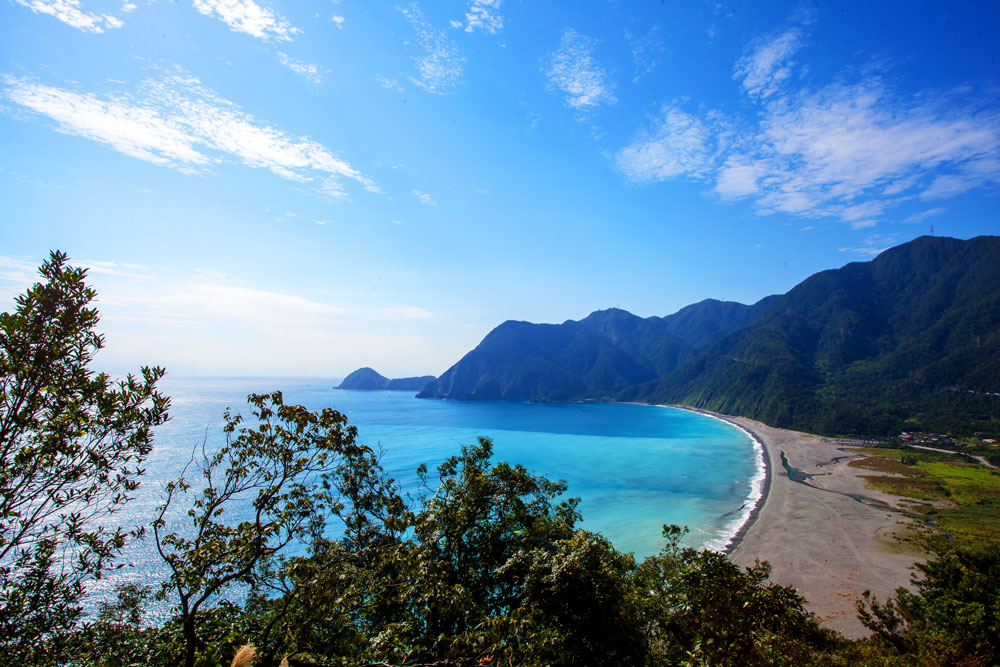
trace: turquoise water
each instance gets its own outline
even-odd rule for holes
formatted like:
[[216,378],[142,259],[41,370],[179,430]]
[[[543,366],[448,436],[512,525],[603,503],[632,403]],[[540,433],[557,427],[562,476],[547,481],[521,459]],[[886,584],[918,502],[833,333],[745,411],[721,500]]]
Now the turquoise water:
[[[158,429],[139,496],[116,516],[122,526],[148,524],[163,495],[163,485],[180,474],[195,448],[211,450],[223,443],[222,414],[226,407],[247,415],[246,394],[282,389],[286,403],[299,403],[314,411],[330,406],[344,413],[358,429],[361,442],[384,449],[384,466],[404,489],[417,490],[416,466],[425,461],[430,469],[481,435],[493,438],[496,459],[517,463],[553,479],[565,479],[569,485],[568,496],[581,498],[582,528],[603,533],[620,549],[644,557],[661,549],[661,525],[672,523],[689,526],[688,545],[721,549],[748,515],[759,489],[759,457],[750,436],[727,423],[687,411],[664,407],[622,404],[539,404],[500,402],[463,402],[415,399],[411,392],[354,392],[331,389],[337,381],[309,379],[164,379],[160,388],[172,398],[171,419]],[[157,581],[161,572],[150,538],[129,550],[124,560],[130,565],[96,586],[99,595],[123,580]]]

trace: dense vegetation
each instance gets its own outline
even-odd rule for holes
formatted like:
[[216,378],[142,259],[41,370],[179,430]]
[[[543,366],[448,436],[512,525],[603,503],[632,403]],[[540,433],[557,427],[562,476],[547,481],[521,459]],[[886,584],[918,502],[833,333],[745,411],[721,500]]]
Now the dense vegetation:
[[620,310],[599,311],[580,321],[547,326],[518,322],[503,323],[420,395],[458,399],[559,400],[608,399],[689,405],[754,418],[772,425],[825,434],[894,435],[905,429],[963,434],[1000,432],[1000,243],[999,237],[980,237],[965,241],[947,238],[922,237],[884,252],[873,260],[815,274],[782,296],[768,297],[754,306],[705,301],[667,317],[642,319]]
[[[114,387],[87,368],[102,339],[92,333],[98,315],[86,305],[95,295],[83,285],[84,271],[64,267],[65,257],[57,254],[41,268],[45,280],[18,300],[16,313],[0,316],[2,499],[0,531],[0,665],[223,666],[247,643],[256,647],[254,664],[406,666],[559,665],[990,665],[1000,660],[1000,597],[995,582],[1000,570],[998,549],[943,549],[924,567],[915,592],[899,591],[891,601],[866,600],[858,611],[874,636],[854,643],[821,628],[794,590],[769,583],[766,563],[742,570],[721,554],[680,547],[682,528],[665,527],[663,551],[641,562],[616,550],[604,537],[578,529],[577,501],[563,498],[566,486],[492,458],[492,443],[484,438],[442,463],[416,497],[404,496],[341,413],[285,404],[280,393],[249,396],[252,418],[226,413],[226,445],[203,453],[191,473],[169,484],[159,514],[150,518],[149,531],[168,572],[162,581],[131,582],[92,616],[82,613],[87,583],[110,568],[128,536],[140,538],[142,526],[129,533],[104,528],[112,512],[137,488],[152,426],[163,421],[168,403],[154,388],[162,370],[148,369]],[[153,595],[169,604],[173,614],[163,623],[146,624],[145,612]]]
[[973,547],[996,542],[1000,531],[1000,471],[979,465],[964,456],[908,449],[879,449],[862,450],[867,456],[862,459],[851,461],[848,465],[867,469],[879,474],[865,475],[868,484],[880,490],[909,500],[905,501],[914,511],[926,516],[955,544]]
[[92,330],[99,319],[96,310],[87,307],[96,293],[84,283],[85,271],[66,267],[66,255],[55,253],[40,270],[44,280],[16,299],[16,312],[0,314],[0,638],[0,647],[14,643],[23,664],[43,664],[47,649],[81,618],[80,603],[87,582],[107,570],[128,540],[141,536],[142,526],[132,530],[110,529],[108,518],[132,497],[143,471],[141,465],[151,448],[152,428],[165,420],[168,401],[154,389],[163,369],[148,368],[115,384],[104,374],[93,375],[88,366],[104,340]]
[[754,306],[710,300],[691,305],[668,317],[640,318],[621,309],[598,310],[580,321],[567,321],[558,325],[508,321],[495,328],[479,345],[439,378],[421,390],[419,397],[448,398],[464,400],[570,401],[588,399],[613,399],[624,389],[663,376],[694,357],[709,344],[722,336],[745,326],[767,308],[775,297],[768,297]]
[[945,238],[923,237],[884,252],[873,261],[815,274],[782,297],[755,323],[716,342],[704,355],[656,382],[633,390],[633,397],[645,400],[683,403],[756,418],[773,425],[825,433],[893,435],[904,429],[963,433],[1000,430],[1000,386],[1000,262],[1000,237],[979,237],[967,241]]

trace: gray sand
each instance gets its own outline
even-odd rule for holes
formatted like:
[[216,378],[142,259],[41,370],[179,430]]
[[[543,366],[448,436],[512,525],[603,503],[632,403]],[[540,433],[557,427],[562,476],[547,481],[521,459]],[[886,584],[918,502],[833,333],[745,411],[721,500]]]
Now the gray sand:
[[[846,460],[831,462],[837,457],[851,456],[851,449],[842,444],[813,435],[773,428],[746,418],[715,415],[747,429],[762,443],[769,467],[769,487],[756,512],[729,550],[733,562],[746,566],[758,559],[769,561],[773,569],[771,581],[796,588],[808,601],[807,607],[828,627],[855,638],[869,634],[856,617],[855,603],[867,589],[882,602],[898,588],[909,586],[913,565],[922,558],[913,548],[895,542],[893,534],[906,532],[907,519],[904,515],[867,505],[841,494],[859,494],[897,508],[899,499],[866,487],[861,475],[867,471],[849,467]],[[791,480],[782,464],[780,452],[784,451],[791,466],[805,473],[818,475],[808,481],[817,489]]]

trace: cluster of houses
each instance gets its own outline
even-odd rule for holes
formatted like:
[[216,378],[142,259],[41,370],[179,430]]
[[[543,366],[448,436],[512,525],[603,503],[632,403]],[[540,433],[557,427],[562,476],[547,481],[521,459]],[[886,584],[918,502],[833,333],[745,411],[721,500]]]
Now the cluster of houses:
[[955,439],[949,436],[936,433],[914,432],[902,432],[897,438],[898,442],[910,444],[923,444],[952,445],[950,446],[961,445]]
[[[907,444],[917,444],[930,445],[932,444],[964,447],[968,444],[957,441],[954,437],[935,433],[915,432],[902,432],[896,439],[897,442]],[[973,435],[981,438],[981,443],[990,445],[997,446],[997,440],[992,438],[982,438],[983,433],[978,432]]]

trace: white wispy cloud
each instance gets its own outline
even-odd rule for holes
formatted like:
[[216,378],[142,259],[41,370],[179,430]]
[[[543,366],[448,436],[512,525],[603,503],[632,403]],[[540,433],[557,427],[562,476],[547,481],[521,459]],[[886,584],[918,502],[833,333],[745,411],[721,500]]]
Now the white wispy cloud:
[[4,95],[11,103],[54,120],[58,131],[107,144],[124,154],[186,173],[201,173],[218,163],[234,160],[250,167],[265,168],[283,178],[299,182],[316,183],[321,190],[338,189],[342,192],[341,180],[353,180],[372,192],[380,191],[374,182],[322,144],[307,138],[291,135],[261,121],[202,86],[198,79],[183,73],[175,73],[158,80],[146,79],[135,94],[99,97],[95,94],[56,87],[13,76],[3,77]]
[[[447,351],[438,351],[440,337],[428,336],[427,329],[437,320],[434,313],[416,304],[367,291],[356,295],[316,295],[271,285],[264,285],[211,269],[148,269],[133,261],[97,259],[81,262],[70,258],[70,266],[88,266],[87,284],[97,289],[101,321],[98,329],[107,336],[107,348],[100,354],[101,367],[112,372],[131,371],[141,364],[163,365],[173,374],[287,374],[290,369],[335,375],[341,364],[351,367],[373,362],[426,373],[425,365],[444,368],[450,361]],[[14,298],[40,279],[36,271],[41,258],[0,256],[0,311],[12,310]],[[356,355],[359,359],[348,362],[343,357]],[[463,341],[468,348],[475,341]]]
[[753,163],[742,161],[737,158],[731,158],[718,170],[714,191],[724,199],[736,199],[757,193],[760,188],[758,182],[760,175],[758,169]]
[[618,165],[633,181],[662,181],[681,174],[699,174],[709,162],[711,154],[710,144],[713,139],[710,129],[702,119],[674,106],[664,107],[660,116],[649,129],[645,130],[628,146],[619,152],[616,159]]
[[397,92],[404,92],[404,87],[396,79],[379,74],[376,74],[376,82],[380,87]]
[[87,269],[89,275],[99,274],[124,277],[135,280],[149,280],[153,277],[146,271],[147,267],[139,264],[124,262],[116,262],[104,260],[81,260],[83,261],[72,262],[73,265]]
[[585,112],[601,105],[614,105],[617,101],[613,91],[615,86],[608,79],[606,71],[597,61],[593,54],[597,41],[570,28],[565,30],[562,35],[559,48],[549,56],[544,72],[551,86],[563,93],[565,102],[570,108]]
[[8,311],[8,304],[12,304],[14,298],[39,279],[37,269],[42,262],[29,257],[22,257],[0,256],[0,304],[0,310]]
[[300,30],[269,8],[263,7],[252,0],[192,0],[194,8],[204,15],[219,19],[229,26],[231,30],[244,33],[266,41],[290,41]]
[[280,51],[278,53],[279,61],[287,68],[309,80],[317,84],[321,83],[323,79],[323,73],[317,65],[295,59]]
[[[471,33],[479,28],[490,34],[494,34],[503,28],[503,18],[500,12],[502,0],[472,0],[467,10],[464,30]],[[462,22],[454,23],[455,27],[460,27]]]
[[873,234],[866,238],[860,246],[839,247],[839,252],[848,252],[867,257],[873,257],[898,244],[899,242],[895,236],[884,236],[877,234]]
[[345,22],[345,17],[340,15],[332,15],[331,20],[337,27],[337,28],[342,30]]
[[679,104],[668,105],[636,132],[635,137],[615,154],[615,165],[634,182],[660,181],[682,176],[709,183],[713,192],[724,200],[751,199],[760,215],[779,212],[810,218],[834,216],[855,228],[872,226],[894,206],[911,199],[936,200],[952,197],[981,186],[1000,183],[1000,112],[984,105],[970,91],[928,91],[915,95],[901,95],[873,74],[858,83],[838,82],[813,88],[792,86],[787,69],[793,66],[789,56],[802,46],[800,29],[793,29],[752,49],[737,66],[739,84],[756,104],[753,114],[741,117],[703,110],[688,112]]
[[411,77],[412,82],[429,92],[437,94],[446,94],[458,86],[462,81],[464,60],[459,53],[458,48],[448,36],[446,30],[432,26],[424,17],[422,12],[416,2],[406,6],[397,8],[414,29],[420,54],[412,58],[417,70],[417,77]]
[[434,206],[438,204],[437,203],[430,194],[422,192],[416,189],[412,189],[412,193],[420,202],[422,204],[430,206]]
[[[758,143],[747,152],[766,157],[766,167],[778,185],[763,206],[784,210],[784,192],[805,193],[817,206],[828,206],[896,186],[896,196],[904,196],[932,177],[933,169],[949,168],[960,172],[949,176],[947,189],[952,194],[974,187],[973,183],[987,176],[967,173],[965,168],[978,159],[1000,154],[1000,116],[995,111],[977,112],[958,101],[953,105],[944,100],[927,103],[897,97],[877,82],[852,85],[832,85],[814,93],[791,96],[765,108]],[[915,176],[908,188],[904,179]]]
[[665,45],[660,36],[660,27],[657,23],[642,36],[635,35],[630,29],[625,29],[625,37],[628,41],[635,65],[635,74],[632,81],[637,84],[643,76],[652,72],[660,62],[660,58],[666,49]]
[[107,29],[121,28],[125,23],[113,15],[92,13],[84,10],[79,0],[16,0],[17,3],[30,9],[34,12],[51,16],[73,27],[86,32],[97,33],[102,33]]
[[913,214],[902,220],[905,223],[912,223],[914,224],[923,222],[929,218],[943,214],[948,210],[944,207],[936,207],[917,213]]
[[741,87],[751,96],[766,97],[776,92],[783,81],[789,78],[795,63],[791,60],[791,56],[803,46],[803,34],[800,28],[794,27],[773,38],[755,41],[746,54],[736,63],[733,78],[740,81]]
[[979,184],[976,179],[969,178],[965,175],[951,174],[944,174],[936,177],[925,190],[920,193],[919,197],[923,200],[933,200],[949,198],[966,192],[974,188]]

